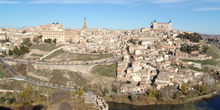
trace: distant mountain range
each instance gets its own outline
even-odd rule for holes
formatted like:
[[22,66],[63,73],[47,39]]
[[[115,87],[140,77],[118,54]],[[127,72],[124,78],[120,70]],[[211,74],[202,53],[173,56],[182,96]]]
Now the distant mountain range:
[[203,37],[202,38],[206,39],[204,38],[220,38],[220,35],[214,35],[204,34],[199,34]]

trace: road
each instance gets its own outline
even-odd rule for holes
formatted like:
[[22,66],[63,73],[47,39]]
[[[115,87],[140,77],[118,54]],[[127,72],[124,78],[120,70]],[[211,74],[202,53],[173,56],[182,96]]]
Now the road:
[[102,62],[95,63],[77,64],[55,64],[42,62],[38,62],[34,63],[36,62],[24,61],[14,60],[12,59],[0,58],[0,63],[6,66],[7,70],[12,74],[13,74],[14,77],[13,78],[5,79],[4,80],[14,79],[17,80],[28,82],[36,85],[48,87],[59,89],[67,90],[72,91],[76,91],[76,90],[70,87],[66,87],[63,85],[59,85],[46,83],[29,79],[23,76],[22,76],[13,70],[9,65],[4,62],[5,61],[17,62],[22,63],[28,64],[41,65],[91,65],[104,64],[116,62],[122,59],[120,58],[122,57],[118,56],[119,57],[118,59],[116,53],[113,57],[109,58]]
[[13,78],[5,79],[4,80],[14,79],[17,80],[28,82],[36,85],[48,87],[59,89],[67,90],[71,91],[75,91],[76,90],[70,87],[66,87],[63,85],[59,85],[46,83],[29,79],[23,76],[22,76],[13,70],[9,65],[4,62],[5,61],[17,62],[22,63],[30,64],[39,65],[90,65],[105,64],[119,61],[120,59],[121,61],[121,57],[117,58],[116,59],[117,55],[112,56],[114,57],[109,58],[102,62],[96,63],[91,63],[87,64],[89,63],[83,64],[56,64],[41,62],[36,62],[36,63],[28,61],[22,61],[10,59],[0,58],[0,63],[1,63],[6,66],[7,70],[12,74],[13,74],[14,77]]
[[10,73],[13,74],[14,77],[13,78],[9,78],[3,79],[1,80],[7,80],[12,79],[28,82],[36,85],[43,86],[53,88],[59,89],[72,91],[76,91],[75,89],[70,87],[66,87],[63,85],[59,85],[46,83],[38,81],[36,81],[31,79],[25,78],[27,77],[22,76],[13,70],[9,65],[4,62],[2,58],[0,58],[0,63],[3,64]]

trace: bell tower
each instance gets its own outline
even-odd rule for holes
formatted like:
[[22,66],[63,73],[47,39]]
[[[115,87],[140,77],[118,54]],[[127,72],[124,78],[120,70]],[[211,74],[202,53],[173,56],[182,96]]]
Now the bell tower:
[[86,16],[85,18],[84,16],[84,20],[83,29],[87,28]]

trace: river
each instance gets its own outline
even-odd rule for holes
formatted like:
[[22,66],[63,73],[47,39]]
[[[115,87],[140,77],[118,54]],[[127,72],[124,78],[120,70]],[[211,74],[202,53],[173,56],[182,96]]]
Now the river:
[[115,103],[111,102],[107,103],[109,104],[109,110],[208,110],[206,109],[211,110],[220,110],[220,96],[216,96],[208,99],[205,99],[191,103],[184,104],[172,105],[154,105],[140,106],[136,106],[128,104]]

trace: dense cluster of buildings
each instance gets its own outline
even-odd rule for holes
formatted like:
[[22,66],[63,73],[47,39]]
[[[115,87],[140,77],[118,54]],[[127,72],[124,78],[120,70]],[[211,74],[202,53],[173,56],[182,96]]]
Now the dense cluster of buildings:
[[[180,87],[184,83],[199,84],[203,83],[204,76],[203,72],[194,71],[189,69],[187,70],[180,67],[185,66],[193,65],[198,68],[202,68],[201,63],[185,62],[180,59],[192,57],[192,60],[195,56],[185,52],[180,51],[181,44],[200,45],[199,43],[193,43],[185,39],[181,39],[176,36],[184,33],[180,31],[172,30],[172,22],[170,21],[167,23],[157,23],[156,20],[151,24],[150,28],[145,27],[138,30],[112,30],[100,28],[87,28],[87,23],[85,17],[83,27],[82,29],[65,29],[63,24],[56,23],[44,25],[33,27],[29,27],[25,29],[1,28],[0,33],[0,40],[6,40],[0,46],[0,50],[3,51],[9,49],[14,46],[20,45],[23,38],[30,38],[31,42],[35,37],[42,35],[42,39],[39,40],[42,44],[47,38],[52,40],[56,39],[58,44],[66,45],[65,50],[71,53],[109,53],[121,55],[123,56],[123,61],[117,63],[117,80],[124,81],[130,81],[131,83],[121,85],[121,93],[130,93],[145,92],[155,86],[157,90],[169,85],[171,86]],[[195,51],[196,52],[190,52],[196,54],[196,58],[203,59],[208,59],[212,57],[200,53]]]

